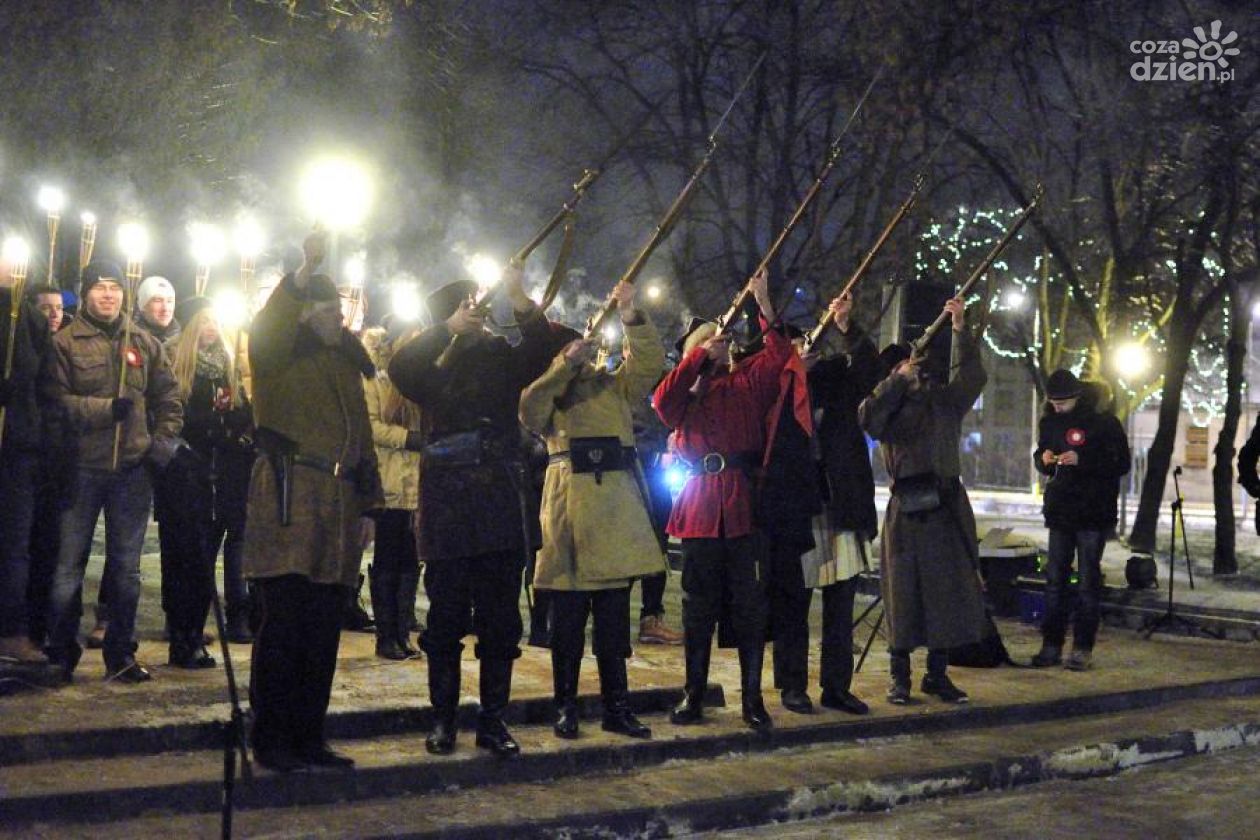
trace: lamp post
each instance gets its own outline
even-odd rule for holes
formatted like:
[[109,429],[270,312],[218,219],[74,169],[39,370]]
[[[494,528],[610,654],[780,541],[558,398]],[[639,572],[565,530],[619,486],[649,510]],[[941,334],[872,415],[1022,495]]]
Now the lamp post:
[[[1132,383],[1143,378],[1150,368],[1150,356],[1145,346],[1137,342],[1128,342],[1115,348],[1111,361],[1113,369],[1125,384]],[[1127,499],[1133,483],[1133,471],[1131,470],[1121,483],[1120,512],[1120,533],[1127,531]],[[1134,442],[1134,416],[1138,406],[1130,406],[1126,414],[1126,436],[1131,450]]]
[[39,206],[46,211],[49,236],[49,254],[47,272],[47,284],[56,286],[54,272],[56,249],[56,243],[61,214],[65,201],[64,193],[58,188],[51,186],[44,186],[39,191],[37,198]]

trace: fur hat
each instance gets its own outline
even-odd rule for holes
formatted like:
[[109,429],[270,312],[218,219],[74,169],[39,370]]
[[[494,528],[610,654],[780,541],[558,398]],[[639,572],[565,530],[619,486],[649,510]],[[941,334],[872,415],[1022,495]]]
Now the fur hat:
[[716,323],[699,317],[693,316],[689,322],[683,334],[675,343],[675,347],[681,355],[685,355],[692,349],[707,340],[714,335],[717,329]]
[[169,297],[173,302],[176,298],[176,293],[171,283],[164,277],[154,275],[146,278],[139,286],[136,296],[136,309],[143,309],[152,298],[159,296]]
[[442,286],[428,295],[426,299],[426,303],[430,316],[434,323],[444,321],[457,311],[461,303],[469,297],[477,292],[477,284],[471,280],[462,279],[450,282]]
[[1078,379],[1070,370],[1057,369],[1047,378],[1046,393],[1048,399],[1057,400],[1064,400],[1078,397],[1082,391],[1081,383]]
[[81,273],[79,292],[79,297],[84,298],[89,290],[103,278],[109,278],[121,284],[125,282],[126,273],[115,263],[102,260],[94,260],[84,267]]

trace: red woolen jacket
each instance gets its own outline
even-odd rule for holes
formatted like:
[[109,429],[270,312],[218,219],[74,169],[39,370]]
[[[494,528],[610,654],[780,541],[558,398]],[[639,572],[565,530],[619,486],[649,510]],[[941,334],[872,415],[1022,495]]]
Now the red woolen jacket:
[[[685,461],[698,465],[705,454],[717,452],[725,456],[750,456],[759,465],[765,450],[768,415],[778,401],[782,368],[795,354],[790,342],[775,329],[766,333],[764,349],[725,372],[707,373],[697,395],[690,391],[699,378],[706,356],[704,348],[693,348],[659,384],[654,395],[654,405],[663,422],[675,431],[675,450]],[[678,538],[740,537],[754,532],[752,481],[744,469],[730,467],[717,474],[698,473],[688,480],[673,507],[666,532]]]

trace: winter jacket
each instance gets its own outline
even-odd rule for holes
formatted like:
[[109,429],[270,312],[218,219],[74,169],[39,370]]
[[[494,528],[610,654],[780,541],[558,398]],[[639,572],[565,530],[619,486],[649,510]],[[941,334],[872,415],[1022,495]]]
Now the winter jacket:
[[[1087,383],[1072,411],[1058,414],[1047,401],[1039,425],[1038,444],[1033,453],[1034,466],[1050,478],[1044,492],[1043,513],[1046,527],[1071,531],[1112,529],[1117,523],[1117,503],[1120,479],[1130,470],[1130,452],[1123,426],[1113,414],[1099,411],[1097,388]],[[1079,458],[1079,465],[1044,465],[1041,455],[1047,451],[1059,454],[1074,450]]]
[[18,307],[16,326],[12,319],[11,301],[12,289],[0,289],[0,360],[7,359],[10,330],[15,327],[11,374],[5,387],[3,438],[0,442],[5,449],[35,451],[41,448],[41,421],[37,382],[42,363],[51,345],[51,336],[46,318],[27,301],[22,301]]
[[385,508],[412,511],[418,510],[420,502],[421,452],[405,449],[409,431],[421,431],[420,424],[413,430],[403,425],[388,423],[382,419],[382,405],[390,387],[387,370],[392,348],[387,348],[383,330],[372,331],[372,336],[365,334],[365,342],[377,367],[377,376],[365,381],[365,395],[381,477]]
[[119,395],[120,366],[127,366],[123,395],[134,402],[122,425],[118,467],[130,467],[141,462],[150,451],[155,439],[171,440],[181,433],[184,413],[178,395],[178,385],[162,345],[143,329],[130,329],[130,346],[124,349],[125,319],[110,336],[85,317],[80,317],[54,335],[44,378],[45,393],[63,403],[78,434],[78,468],[112,470],[115,432],[112,403]]

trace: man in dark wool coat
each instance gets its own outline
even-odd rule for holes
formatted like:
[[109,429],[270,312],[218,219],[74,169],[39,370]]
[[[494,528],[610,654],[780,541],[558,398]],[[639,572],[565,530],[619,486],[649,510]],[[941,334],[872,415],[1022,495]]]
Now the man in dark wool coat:
[[866,432],[878,440],[892,488],[881,539],[881,592],[889,621],[891,666],[890,703],[907,704],[910,692],[910,651],[917,647],[928,647],[927,670],[920,690],[949,703],[965,703],[969,697],[947,677],[948,649],[980,640],[987,626],[978,574],[978,550],[974,515],[960,477],[959,445],[962,420],[983,390],[987,377],[980,360],[978,342],[965,328],[965,303],[957,297],[946,303],[959,356],[948,383],[926,382],[908,348],[894,344],[880,354],[891,372],[859,406],[859,419]]
[[434,325],[395,352],[387,374],[403,396],[420,405],[433,424],[422,456],[421,503],[422,554],[428,558],[424,584],[430,601],[429,620],[420,642],[429,660],[429,690],[436,721],[425,746],[433,754],[448,754],[455,748],[457,707],[460,693],[462,638],[470,631],[477,635],[476,655],[480,661],[480,710],[475,743],[501,757],[515,756],[520,749],[501,718],[509,699],[512,671],[523,629],[518,604],[526,554],[534,540],[523,483],[524,467],[517,408],[522,390],[543,373],[556,349],[549,322],[524,292],[520,267],[508,266],[502,279],[523,339],[516,347],[485,329],[483,312],[472,302],[475,284],[458,280],[435,291],[427,302]]
[[281,773],[314,767],[349,768],[353,761],[332,751],[324,741],[323,726],[336,667],[343,605],[357,580],[360,553],[372,527],[364,512],[384,504],[362,382],[373,369],[366,350],[343,325],[338,292],[330,277],[312,273],[324,259],[325,235],[317,232],[305,240],[303,267],[284,278],[254,320],[250,334],[257,444],[262,456],[254,462],[249,492],[243,566],[246,577],[253,581],[261,619],[253,646],[250,699],[254,715],[253,744],[257,763]]

